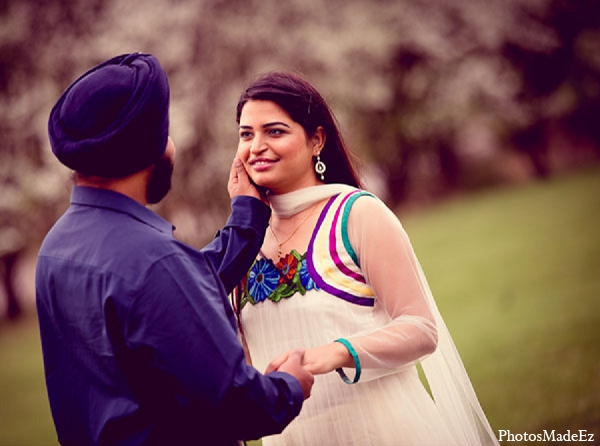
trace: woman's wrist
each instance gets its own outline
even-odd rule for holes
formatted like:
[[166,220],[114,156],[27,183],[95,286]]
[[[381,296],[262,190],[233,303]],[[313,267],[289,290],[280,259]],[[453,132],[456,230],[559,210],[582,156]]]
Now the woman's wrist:
[[336,368],[335,370],[340,376],[343,381],[348,384],[353,384],[357,383],[360,378],[361,374],[361,367],[360,360],[357,353],[351,343],[347,339],[343,338],[338,338],[340,339],[336,339],[334,343],[339,343],[344,346],[347,351],[352,358],[355,371],[354,378],[352,379],[348,378],[342,367]]
[[342,367],[353,368],[355,364],[353,357],[346,346],[341,342],[336,340],[330,344],[333,352],[332,357],[333,360],[331,369],[332,371],[338,368]]

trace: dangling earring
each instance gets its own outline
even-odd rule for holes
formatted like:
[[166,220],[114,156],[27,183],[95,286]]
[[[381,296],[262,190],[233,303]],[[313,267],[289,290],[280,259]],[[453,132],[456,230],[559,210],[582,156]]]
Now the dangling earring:
[[320,177],[321,181],[324,181],[324,174],[326,170],[326,166],[324,162],[320,160],[320,155],[321,154],[317,155],[316,160],[317,160],[314,167],[316,172]]

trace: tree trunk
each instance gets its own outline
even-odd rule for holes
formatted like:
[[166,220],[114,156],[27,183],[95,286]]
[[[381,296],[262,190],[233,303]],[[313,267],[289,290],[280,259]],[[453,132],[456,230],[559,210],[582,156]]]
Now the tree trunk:
[[438,144],[437,148],[442,178],[442,192],[443,194],[455,191],[459,186],[460,175],[461,175],[459,159],[453,147],[447,142],[441,140]]
[[550,174],[550,170],[547,158],[547,126],[545,121],[539,121],[533,125],[516,133],[513,140],[517,148],[528,157],[536,177],[543,179],[547,178]]
[[387,177],[387,181],[389,192],[389,204],[393,207],[398,206],[408,198],[410,185],[409,176],[409,167],[411,159],[411,149],[407,146],[405,141],[397,141],[396,146],[400,148],[397,155],[394,159],[390,160],[387,166],[388,173]]
[[2,279],[2,283],[7,299],[6,315],[9,320],[17,320],[22,315],[23,310],[14,286],[14,278],[16,271],[16,267],[17,261],[20,256],[21,252],[17,251],[6,255],[2,257],[3,270]]

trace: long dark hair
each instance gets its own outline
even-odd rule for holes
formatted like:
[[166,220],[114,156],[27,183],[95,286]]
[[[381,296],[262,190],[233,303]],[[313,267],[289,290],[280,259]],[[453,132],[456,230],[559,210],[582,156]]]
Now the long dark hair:
[[269,72],[258,77],[241,95],[237,105],[236,120],[239,125],[242,109],[249,100],[267,100],[275,103],[289,114],[292,120],[301,125],[309,138],[313,137],[319,125],[323,128],[326,136],[325,144],[320,154],[321,161],[326,164],[325,183],[341,183],[361,188],[362,184],[352,161],[352,155],[346,147],[332,112],[320,93],[308,82],[298,75],[286,72]]

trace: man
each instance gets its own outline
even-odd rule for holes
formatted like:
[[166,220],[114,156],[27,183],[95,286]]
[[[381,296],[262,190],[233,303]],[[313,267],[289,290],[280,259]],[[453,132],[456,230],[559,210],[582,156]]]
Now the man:
[[233,210],[226,225],[211,244],[199,252],[173,238],[171,225],[145,206],[160,201],[169,191],[175,148],[168,134],[169,88],[166,73],[152,55],[135,53],[115,57],[91,69],[67,88],[51,111],[48,128],[52,149],[59,161],[76,172],[70,207],[49,232],[40,249],[36,273],[36,297],[49,401],[60,444],[67,445],[228,445],[281,431],[299,413],[303,400],[309,396],[314,377],[301,367],[303,352],[299,351],[276,371],[265,376],[246,364],[227,295],[251,265],[263,240],[270,213],[238,161],[232,167],[228,186]]

